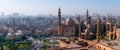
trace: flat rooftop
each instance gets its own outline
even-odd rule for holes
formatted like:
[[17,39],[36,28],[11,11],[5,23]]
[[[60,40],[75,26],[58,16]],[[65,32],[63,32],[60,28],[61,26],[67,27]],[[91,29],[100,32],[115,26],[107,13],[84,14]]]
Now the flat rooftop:
[[100,43],[101,44],[112,48],[116,50],[119,50],[120,48],[120,41],[118,40],[111,40],[109,41],[101,40]]

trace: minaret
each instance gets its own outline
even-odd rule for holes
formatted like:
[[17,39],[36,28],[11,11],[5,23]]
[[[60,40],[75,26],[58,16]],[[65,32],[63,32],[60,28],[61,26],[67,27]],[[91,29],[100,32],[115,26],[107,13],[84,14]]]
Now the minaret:
[[106,33],[108,30],[108,23],[107,25],[108,21],[107,19],[106,22]]
[[79,30],[79,38],[81,34],[81,19],[79,14],[78,18]]
[[[109,27],[110,25],[109,30],[110,32],[108,33],[112,35],[113,30],[112,29],[112,22],[110,22]],[[109,40],[111,40],[112,39],[114,35],[112,36],[109,35]]]
[[86,23],[85,24],[87,28],[85,30],[86,36],[85,34],[85,39],[89,39],[88,38],[90,32],[91,24],[91,17],[89,15],[89,11],[87,9],[86,14]]
[[91,17],[89,15],[89,11],[87,9],[86,14],[86,25],[91,25]]
[[109,25],[110,25],[109,29],[111,33],[112,31],[112,24],[111,21]]
[[96,38],[97,42],[100,42],[100,19],[97,19],[97,27]]
[[58,25],[61,25],[61,9],[59,7],[58,12]]
[[116,35],[117,23],[114,25],[113,37],[112,39],[116,39]]
[[85,24],[89,24],[90,22],[89,11],[87,9],[86,14],[86,21],[87,23]]
[[87,9],[86,14],[86,24],[88,24],[89,16],[89,11]]
[[62,33],[61,28],[61,11],[59,7],[58,12],[58,36],[61,36],[61,31]]
[[89,11],[87,9],[87,13],[86,11],[87,14],[87,17],[89,17]]

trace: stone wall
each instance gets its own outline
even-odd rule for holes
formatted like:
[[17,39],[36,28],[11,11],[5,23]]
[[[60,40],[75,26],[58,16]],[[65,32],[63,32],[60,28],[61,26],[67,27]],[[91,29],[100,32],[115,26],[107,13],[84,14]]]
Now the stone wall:
[[115,49],[108,46],[106,46],[102,44],[97,43],[96,45],[96,49],[101,50],[115,50]]

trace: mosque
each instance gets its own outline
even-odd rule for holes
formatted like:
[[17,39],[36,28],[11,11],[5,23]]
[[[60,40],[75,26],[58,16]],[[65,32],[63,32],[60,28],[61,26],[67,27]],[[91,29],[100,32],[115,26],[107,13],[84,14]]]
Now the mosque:
[[77,37],[74,35],[77,35],[82,38],[85,39],[94,39],[92,37],[96,36],[94,34],[90,32],[90,27],[91,29],[90,25],[91,27],[91,17],[89,15],[89,11],[88,10],[86,11],[87,15],[86,14],[86,19],[85,26],[87,27],[83,32],[82,26],[83,26],[81,22],[80,16],[78,16],[78,20],[77,18],[78,23],[74,23],[76,22],[70,17],[65,20],[63,24],[61,21],[61,10],[59,7],[58,12],[58,34],[59,36],[70,37]]

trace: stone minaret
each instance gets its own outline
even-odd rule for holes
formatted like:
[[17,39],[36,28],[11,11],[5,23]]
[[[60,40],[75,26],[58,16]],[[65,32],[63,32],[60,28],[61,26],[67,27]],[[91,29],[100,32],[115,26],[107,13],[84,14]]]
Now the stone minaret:
[[114,25],[113,37],[113,39],[116,39],[116,35],[117,23]]
[[90,32],[91,22],[91,17],[89,15],[88,9],[86,12],[87,16],[86,14],[86,24],[85,24],[87,28],[85,29],[86,37],[87,38]]
[[86,24],[88,24],[89,16],[89,11],[87,9],[86,14]]
[[100,19],[97,19],[97,27],[96,38],[97,42],[100,42]]
[[109,30],[108,29],[108,25],[109,21],[107,19],[106,22],[106,36]]
[[81,19],[79,14],[78,18],[79,30],[79,38],[81,34]]
[[109,28],[110,32],[112,32],[112,23],[109,24],[110,27]]
[[61,25],[61,9],[59,7],[58,12],[58,25]]
[[62,35],[61,34],[61,11],[59,7],[58,12],[58,36]]

